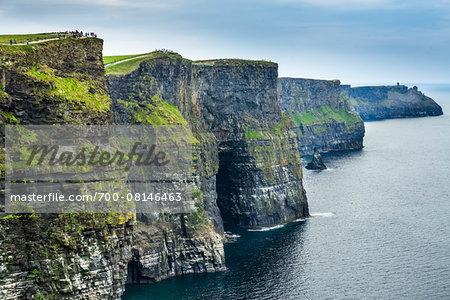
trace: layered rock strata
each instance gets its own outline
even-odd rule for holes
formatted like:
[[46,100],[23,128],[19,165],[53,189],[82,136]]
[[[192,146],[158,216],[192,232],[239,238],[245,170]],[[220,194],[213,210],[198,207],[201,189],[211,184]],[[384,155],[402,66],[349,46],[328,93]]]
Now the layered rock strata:
[[321,80],[297,78],[278,78],[278,88],[281,110],[288,115],[295,125],[295,130],[298,136],[298,144],[301,155],[311,155],[317,151],[325,152],[332,151],[360,149],[363,147],[363,140],[365,132],[363,120],[355,113],[351,109],[347,100],[340,96],[340,83],[337,79],[332,81],[326,80]]
[[442,108],[434,100],[420,92],[416,86],[409,88],[405,85],[387,86],[374,86],[352,87],[349,85],[341,85],[341,95],[348,100],[355,111],[360,114],[363,120],[369,121],[386,119],[415,117],[438,116],[443,114]]

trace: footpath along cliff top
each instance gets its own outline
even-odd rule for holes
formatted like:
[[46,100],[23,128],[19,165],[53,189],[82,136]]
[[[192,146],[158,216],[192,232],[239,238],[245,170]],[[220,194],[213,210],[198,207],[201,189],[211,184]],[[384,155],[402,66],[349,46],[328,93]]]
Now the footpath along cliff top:
[[55,32],[47,33],[25,34],[12,34],[0,35],[0,45],[23,45],[40,43],[55,40],[69,38],[86,38],[90,37],[92,38],[98,36],[93,32],[86,32],[80,31],[74,30],[76,31]]
[[[147,53],[126,55],[106,56],[103,57],[103,61],[107,75],[125,75],[137,69],[141,62],[151,59],[166,57],[174,59],[181,59],[191,61],[191,60],[184,58],[176,52],[170,50],[162,49]],[[263,60],[252,60],[238,59],[232,58],[234,59],[216,59],[192,61],[193,65],[216,66],[263,66],[278,67],[277,63]]]

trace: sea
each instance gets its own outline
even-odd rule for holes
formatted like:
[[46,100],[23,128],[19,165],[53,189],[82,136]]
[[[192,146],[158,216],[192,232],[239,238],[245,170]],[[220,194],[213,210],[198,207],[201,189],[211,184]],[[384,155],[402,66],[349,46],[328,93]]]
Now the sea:
[[363,150],[324,154],[324,161],[329,169],[324,171],[304,170],[304,183],[310,207],[311,218],[264,230],[252,231],[236,228],[227,228],[240,236],[236,242],[225,245],[227,272],[186,275],[169,279],[150,285],[128,285],[122,299],[326,299],[450,299],[450,84],[417,84],[422,91],[440,104],[444,110],[444,116],[366,122],[365,146]]

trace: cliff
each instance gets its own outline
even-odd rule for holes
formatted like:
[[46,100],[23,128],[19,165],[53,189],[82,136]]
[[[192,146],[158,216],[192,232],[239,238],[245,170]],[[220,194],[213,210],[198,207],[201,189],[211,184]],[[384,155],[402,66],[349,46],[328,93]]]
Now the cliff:
[[363,120],[378,120],[396,118],[421,117],[428,116],[437,116],[443,114],[442,108],[432,99],[426,96],[415,87],[409,88],[403,85],[391,86],[375,86],[353,87],[349,85],[341,85],[341,95],[348,100],[355,111],[360,114]]
[[[218,166],[217,152],[214,136],[209,132],[195,128],[195,140],[193,144],[194,158],[194,175],[197,198],[196,210],[191,214],[158,218],[148,215],[138,215],[139,222],[134,237],[133,258],[128,269],[127,283],[148,283],[158,281],[172,276],[197,272],[221,271],[225,269],[222,237],[223,227],[216,201],[215,176]],[[190,73],[189,63],[176,54],[167,54],[153,53],[152,57],[145,60],[139,59],[137,65],[133,60],[107,69],[108,74],[107,81],[113,104],[113,119],[116,124],[182,125],[187,123],[187,115],[181,113],[190,104],[187,98],[189,86],[188,80]],[[113,70],[126,70],[125,74],[118,74]]]
[[[276,87],[277,65],[272,63],[235,60],[223,60],[192,62],[175,53],[161,53],[155,52],[137,63],[127,62],[125,66],[115,65],[113,69],[107,71],[107,82],[113,102],[114,119],[119,123],[138,123],[161,124],[161,114],[155,105],[176,108],[178,117],[170,118],[176,125],[185,122],[191,125],[193,133],[197,141],[194,145],[195,153],[194,173],[201,198],[196,219],[219,233],[223,233],[223,221],[244,226],[261,226],[281,223],[308,215],[307,203],[302,184],[301,166],[295,136],[288,119],[283,119],[278,105]],[[216,270],[223,268],[222,252],[218,252],[222,243],[213,232],[198,234],[197,226],[188,220],[185,227],[192,227],[193,239],[186,239],[175,232],[183,229],[183,223],[166,225],[178,228],[162,235],[145,220],[138,240],[143,236],[153,237],[147,245],[134,248],[134,278],[128,278],[131,283],[152,281],[187,272]],[[151,118],[141,118],[151,112]],[[171,264],[166,261],[177,262]]]
[[340,83],[337,79],[333,81],[297,78],[278,78],[278,88],[281,110],[293,121],[298,138],[298,144],[301,155],[311,155],[316,151],[322,152],[355,149],[361,149],[363,146],[363,139],[365,131],[363,121],[356,113],[352,112],[347,100],[340,96]]
[[[155,124],[159,125],[188,124],[192,126],[194,194],[195,209],[189,214],[140,215],[106,214],[0,214],[0,295],[2,299],[34,298],[57,299],[119,299],[126,283],[147,283],[182,274],[225,270],[222,233],[223,221],[247,227],[273,225],[308,216],[308,206],[302,183],[302,171],[296,138],[292,122],[281,114],[276,91],[277,65],[273,63],[236,60],[222,60],[193,62],[173,53],[153,53],[144,59],[114,66],[105,80],[102,59],[102,41],[98,39],[65,39],[26,46],[0,46],[0,92],[1,126],[8,124]],[[4,156],[2,151],[2,211],[4,202]],[[4,148],[3,129],[1,141]]]
[[[0,212],[0,299],[119,299],[123,292],[126,276],[126,266],[131,257],[131,239],[133,216],[112,214],[19,214],[9,215]],[[4,146],[4,124],[111,124],[111,101],[106,86],[102,61],[102,41],[98,39],[87,39],[77,40],[67,39],[26,46],[0,46],[0,120],[2,128],[2,151]],[[2,212],[4,201],[4,172],[2,160]]]
[[277,65],[273,63],[235,60],[218,60],[212,61],[194,62],[194,77],[197,83],[196,104],[199,108],[199,118],[208,130],[212,131],[218,140],[219,158],[219,168],[217,176],[217,201],[224,221],[243,226],[263,226],[277,224],[308,215],[308,208],[302,184],[302,169],[297,148],[296,137],[290,121],[282,116],[279,106],[276,87],[277,77]]

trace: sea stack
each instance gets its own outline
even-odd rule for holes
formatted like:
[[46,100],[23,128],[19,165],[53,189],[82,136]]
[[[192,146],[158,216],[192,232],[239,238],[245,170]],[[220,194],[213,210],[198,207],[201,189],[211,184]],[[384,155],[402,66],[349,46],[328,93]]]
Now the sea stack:
[[315,152],[312,160],[306,167],[307,169],[312,170],[323,170],[327,169],[327,168],[324,163],[323,164],[322,158],[319,152]]

